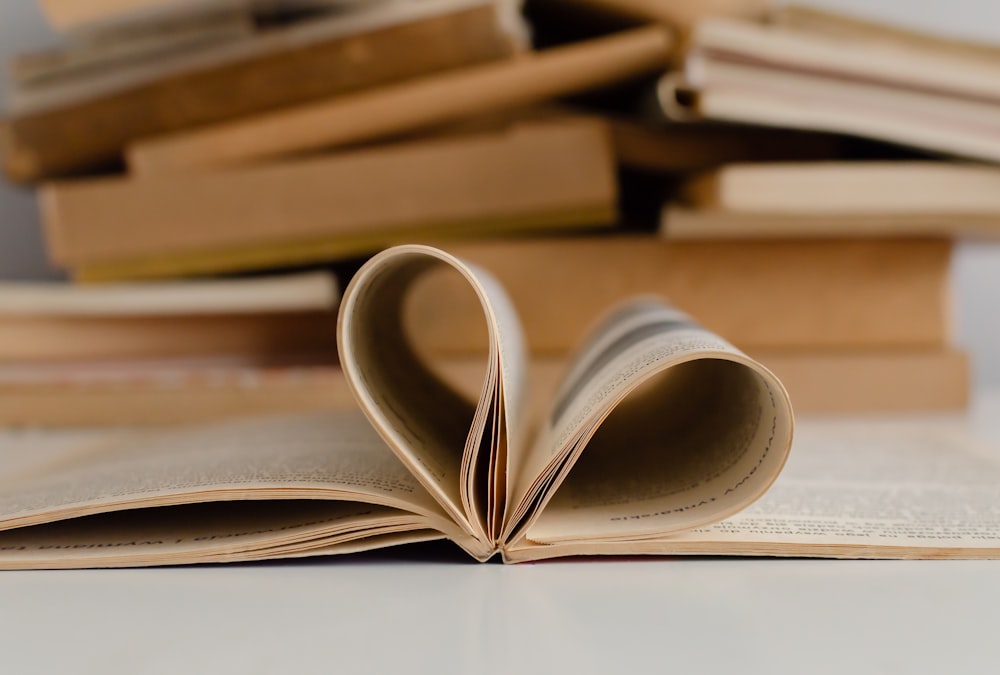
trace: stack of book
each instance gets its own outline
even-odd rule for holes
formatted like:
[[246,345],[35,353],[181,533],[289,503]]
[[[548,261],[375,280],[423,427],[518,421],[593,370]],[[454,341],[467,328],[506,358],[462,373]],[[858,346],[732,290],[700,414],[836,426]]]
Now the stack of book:
[[[508,0],[209,2],[43,0],[44,12],[67,37],[57,48],[17,57],[10,67],[13,96],[0,130],[3,169],[12,180],[37,186],[49,257],[76,282],[61,288],[0,288],[0,424],[132,424],[178,422],[271,411],[330,409],[353,405],[335,354],[336,292],[365,258],[394,243],[433,243],[491,271],[507,289],[523,319],[540,399],[550,394],[578,337],[614,304],[636,293],[660,294],[776,372],[801,412],[953,409],[965,405],[969,381],[965,355],[950,345],[948,281],[952,235],[990,231],[1000,208],[998,170],[933,156],[991,160],[990,89],[1000,78],[988,50],[800,10],[766,13],[757,1],[646,3],[629,0],[537,0],[525,9]],[[431,275],[418,284],[407,299],[406,323],[415,344],[460,390],[476,398],[486,331],[476,297],[449,275]]]
[[[925,156],[753,164],[738,160],[688,178],[661,213],[660,233],[672,240],[705,247],[721,241],[743,241],[747,247],[769,247],[793,240],[829,251],[842,247],[867,248],[867,258],[838,271],[858,284],[849,295],[814,294],[829,318],[814,325],[824,334],[789,345],[802,363],[809,359],[830,369],[829,388],[851,409],[944,409],[964,406],[969,388],[965,354],[951,346],[948,281],[951,243],[958,237],[986,237],[1000,232],[1000,176],[996,121],[1000,112],[998,49],[921,34],[807,8],[786,7],[755,23],[718,17],[700,21],[690,37],[679,70],[661,78],[655,97],[657,111],[668,118],[836,132],[894,143]],[[881,319],[905,329],[894,337],[867,332]],[[836,321],[837,306],[850,303],[859,311],[847,324]],[[897,284],[913,295],[888,299],[881,290]],[[855,339],[834,339],[840,328],[850,331]],[[848,382],[857,376],[858,389],[847,395]]]

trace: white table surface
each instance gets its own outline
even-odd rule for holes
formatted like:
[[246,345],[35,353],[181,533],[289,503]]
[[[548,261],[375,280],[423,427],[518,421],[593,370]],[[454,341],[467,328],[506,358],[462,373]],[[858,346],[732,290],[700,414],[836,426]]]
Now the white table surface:
[[[560,561],[514,566],[472,563],[445,542],[360,556],[299,562],[150,569],[0,573],[0,673],[506,673],[654,673],[726,672],[743,673],[936,673],[998,672],[1000,661],[1000,561],[858,561],[700,558]],[[1000,392],[978,397],[970,415],[952,420],[1000,443]]]

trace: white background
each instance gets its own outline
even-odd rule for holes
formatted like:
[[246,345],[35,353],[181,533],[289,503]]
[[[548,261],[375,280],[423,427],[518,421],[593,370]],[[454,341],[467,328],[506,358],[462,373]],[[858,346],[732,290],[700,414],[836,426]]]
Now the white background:
[[[960,245],[955,266],[953,290],[957,341],[972,351],[979,384],[1000,384],[1000,350],[994,346],[1000,341],[1000,315],[996,312],[994,298],[1000,298],[1000,243],[967,242]],[[913,27],[935,29],[949,34],[1000,43],[1000,3],[995,0],[810,0],[816,4],[890,20]],[[35,207],[30,192],[12,186],[0,180],[0,278],[40,278],[57,276],[46,264],[42,249]],[[47,28],[33,0],[0,0],[0,62],[5,62],[15,53],[44,45],[55,37]],[[6,82],[0,77],[0,105],[4,103]]]

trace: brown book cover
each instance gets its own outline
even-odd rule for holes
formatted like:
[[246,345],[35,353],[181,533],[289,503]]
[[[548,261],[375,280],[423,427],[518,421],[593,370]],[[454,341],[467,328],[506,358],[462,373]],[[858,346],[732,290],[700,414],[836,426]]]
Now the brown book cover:
[[[536,353],[566,353],[607,307],[637,293],[659,294],[743,350],[803,348],[815,349],[942,348],[949,343],[950,325],[948,290],[951,244],[948,240],[848,240],[669,242],[646,235],[454,243],[444,248],[491,271],[505,287],[522,319],[529,348]],[[412,291],[407,320],[421,347],[435,353],[465,353],[478,351],[486,340],[483,320],[475,315],[476,299],[462,289],[459,280],[440,274],[428,277]]]
[[615,223],[617,191],[612,150],[605,125],[597,121],[575,119],[528,123],[497,132],[433,139],[287,163],[152,180],[119,179],[58,183],[43,188],[41,200],[51,260],[88,278],[168,276],[302,263],[370,253],[390,243],[434,236],[471,236],[568,227],[608,227]]
[[697,207],[749,214],[813,216],[817,215],[868,216],[932,214],[943,221],[958,219],[968,216],[986,218],[1000,214],[1000,169],[989,166],[929,160],[925,161],[835,161],[813,162],[733,163],[703,174],[687,182],[682,192],[686,204]]
[[569,45],[530,53],[516,59],[471,67],[348,96],[306,104],[267,114],[132,144],[127,154],[130,169],[137,174],[150,175],[245,163],[279,156],[379,139],[422,130],[480,115],[542,103],[564,96],[654,73],[666,68],[674,40],[668,31],[655,25]]
[[305,354],[334,354],[335,309],[339,298],[336,281],[327,273],[309,273],[296,275],[196,282],[167,282],[155,284],[109,284],[94,286],[72,286],[67,284],[15,282],[0,284],[0,366],[97,360],[118,360],[202,356],[265,358]]
[[300,38],[292,34],[256,54],[253,49],[240,57],[186,70],[110,94],[8,119],[0,125],[0,146],[7,175],[18,181],[39,181],[115,161],[128,143],[145,137],[191,128],[366,89],[454,68],[506,58],[514,52],[514,44],[493,5],[480,5],[449,13],[345,36],[336,31],[330,39]]

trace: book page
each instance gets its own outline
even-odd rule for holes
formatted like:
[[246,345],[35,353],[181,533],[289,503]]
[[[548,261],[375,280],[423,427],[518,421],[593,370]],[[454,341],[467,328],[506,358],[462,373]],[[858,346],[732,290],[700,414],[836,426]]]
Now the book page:
[[106,441],[64,450],[46,462],[16,467],[0,476],[0,529],[10,529],[116,510],[233,500],[317,499],[356,501],[400,509],[418,516],[423,526],[455,530],[435,502],[396,459],[358,411],[352,411],[238,421],[169,432],[115,435]]
[[1000,449],[975,439],[952,421],[903,418],[871,420],[845,418],[798,421],[794,448],[785,471],[761,500],[722,522],[665,537],[653,537],[627,542],[585,542],[525,547],[505,557],[509,560],[526,560],[565,555],[598,554],[678,554],[804,556],[846,558],[996,558],[1000,553]]
[[946,424],[811,421],[800,425],[789,468],[763,499],[745,511],[717,524],[679,535],[677,543],[716,542],[725,545],[737,543],[780,555],[811,555],[859,557],[937,557],[933,551],[941,549],[940,555],[973,555],[1000,552],[1000,453]]
[[[518,437],[519,408],[525,387],[523,338],[513,309],[503,289],[486,271],[467,264],[437,248],[410,245],[395,247],[371,259],[355,276],[344,296],[338,333],[339,352],[346,377],[367,416],[392,449],[455,521],[484,543],[496,540],[507,491],[507,444]],[[482,310],[489,337],[485,378],[476,401],[472,402],[446,384],[427,364],[404,327],[405,302],[414,282],[426,273],[441,270],[460,276]]]
[[105,444],[126,432],[119,429],[90,429],[86,430],[70,429],[24,429],[22,430],[0,430],[0,480],[9,480],[18,475],[42,470],[50,464],[63,461],[67,458],[85,451],[94,446]]
[[0,532],[0,569],[110,567],[240,561],[346,553],[401,543],[443,538],[442,532],[427,529],[423,518],[387,507],[360,503],[317,500],[211,502],[157,509],[140,509],[100,514]]
[[685,529],[722,518],[748,505],[763,493],[782,469],[791,440],[792,418],[786,391],[772,374],[721,339],[700,328],[685,315],[649,299],[635,301],[610,314],[569,371],[549,417],[549,425],[532,448],[530,471],[519,476],[521,535],[536,543],[597,539],[626,539]]

